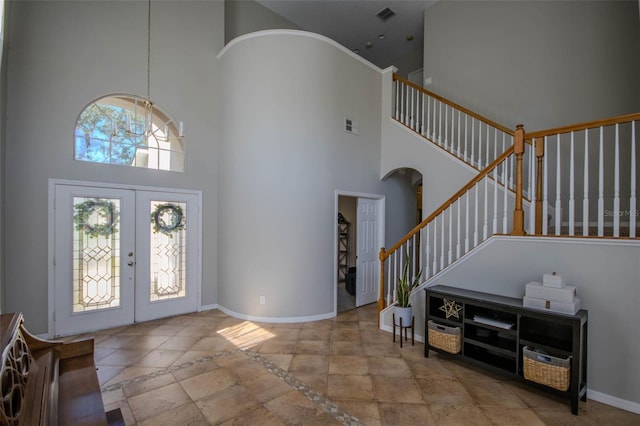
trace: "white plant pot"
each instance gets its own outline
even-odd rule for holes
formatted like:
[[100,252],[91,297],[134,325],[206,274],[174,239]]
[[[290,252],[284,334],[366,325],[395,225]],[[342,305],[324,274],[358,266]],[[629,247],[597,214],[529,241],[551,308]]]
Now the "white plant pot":
[[[394,305],[395,323],[398,327],[402,324],[403,327],[409,327],[412,323],[412,307],[401,307],[396,305],[395,307]],[[402,318],[402,323],[401,321]]]

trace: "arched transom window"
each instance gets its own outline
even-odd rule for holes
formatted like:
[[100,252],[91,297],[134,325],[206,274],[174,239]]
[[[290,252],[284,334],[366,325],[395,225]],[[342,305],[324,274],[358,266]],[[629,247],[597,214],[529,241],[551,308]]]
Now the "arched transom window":
[[82,112],[76,121],[74,148],[76,160],[108,164],[112,164],[161,170],[184,171],[184,139],[182,122],[177,123],[160,109],[143,98],[132,95],[115,94],[103,97],[90,103]]

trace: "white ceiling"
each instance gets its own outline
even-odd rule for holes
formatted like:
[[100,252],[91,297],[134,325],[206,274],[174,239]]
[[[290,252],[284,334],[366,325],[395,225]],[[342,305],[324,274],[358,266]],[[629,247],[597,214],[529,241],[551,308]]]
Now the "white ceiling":
[[[393,64],[393,60],[421,47],[423,43],[423,32],[424,10],[438,0],[260,0],[256,1],[305,30],[324,35],[352,50],[358,49],[361,56],[382,68]],[[387,7],[397,13],[385,22],[375,15]],[[407,41],[407,36],[413,36],[413,41]],[[377,37],[381,34],[385,37],[381,40]],[[369,41],[373,47],[366,47]]]

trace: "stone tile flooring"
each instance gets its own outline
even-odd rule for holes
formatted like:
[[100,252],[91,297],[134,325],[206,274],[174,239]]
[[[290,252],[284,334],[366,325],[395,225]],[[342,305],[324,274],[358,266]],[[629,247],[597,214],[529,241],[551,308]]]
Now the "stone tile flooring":
[[375,304],[342,313],[333,319],[306,323],[282,324],[260,323],[236,319],[216,310],[173,317],[94,333],[96,345],[95,359],[107,411],[119,406],[128,425],[354,425],[640,425],[640,416],[593,401],[581,402],[578,416],[572,416],[567,401],[508,379],[435,354],[424,359],[422,344],[400,346],[393,343],[391,334],[378,330]]

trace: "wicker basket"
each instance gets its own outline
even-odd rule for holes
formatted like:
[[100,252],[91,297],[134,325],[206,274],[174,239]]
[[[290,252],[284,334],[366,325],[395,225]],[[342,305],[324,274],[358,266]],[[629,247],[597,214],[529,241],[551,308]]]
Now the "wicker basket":
[[523,366],[524,378],[531,381],[542,384],[561,391],[567,391],[570,383],[570,359],[553,356],[536,352],[528,347],[523,347]]
[[431,347],[437,348],[453,354],[458,354],[461,350],[461,338],[460,327],[449,327],[434,322],[430,320],[428,323],[428,342]]

